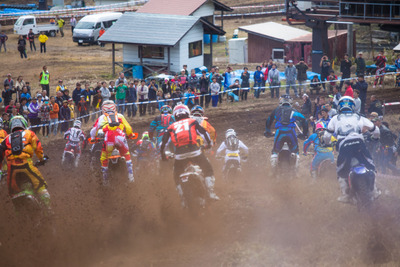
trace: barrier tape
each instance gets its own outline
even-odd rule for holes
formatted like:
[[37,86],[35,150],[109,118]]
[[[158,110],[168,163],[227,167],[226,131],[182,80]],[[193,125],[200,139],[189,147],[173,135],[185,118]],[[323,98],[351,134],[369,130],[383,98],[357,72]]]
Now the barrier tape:
[[[183,97],[165,99],[145,101],[132,103],[116,104],[117,107],[122,106],[142,105],[147,104],[152,104],[156,103],[157,104],[166,102],[167,105],[169,101],[170,102],[175,101],[185,102],[186,99],[194,99],[199,97],[214,96],[210,93],[205,94],[199,94],[191,96],[181,96]],[[100,110],[72,119],[59,121],[52,123],[43,124],[31,126],[28,128],[36,128],[46,126],[54,125],[66,122],[68,122],[88,117],[101,112]],[[218,96],[219,95],[231,92],[243,90],[250,91],[252,87],[244,87],[246,88],[241,88],[227,89],[223,91],[218,92]],[[283,88],[293,86],[291,85],[286,85],[282,86],[271,86],[253,87],[253,90],[269,89],[278,87],[278,88],[282,87]],[[348,78],[346,79],[340,79],[332,81],[329,81],[314,83],[309,82],[301,84],[304,85],[319,84],[323,83],[332,82],[339,82],[343,80],[351,80],[355,78]],[[393,102],[391,103],[386,103],[382,106],[400,105],[400,102]],[[399,72],[391,73],[386,73],[382,75],[377,75],[380,76],[391,75],[396,74],[400,74]],[[365,76],[365,78],[378,76],[376,75],[371,75],[369,76]]]
[[284,2],[283,4],[279,4],[267,5],[260,5],[244,6],[238,6],[230,7],[233,9],[239,9],[258,8],[262,8],[279,7],[283,7],[285,6]]

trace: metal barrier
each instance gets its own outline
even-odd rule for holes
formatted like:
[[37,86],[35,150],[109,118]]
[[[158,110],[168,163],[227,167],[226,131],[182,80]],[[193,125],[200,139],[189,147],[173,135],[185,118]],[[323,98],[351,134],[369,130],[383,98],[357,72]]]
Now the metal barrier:
[[383,19],[392,21],[393,20],[400,20],[400,4],[380,3],[371,3],[351,2],[343,0],[340,0],[339,7],[339,16],[343,18],[368,19]]

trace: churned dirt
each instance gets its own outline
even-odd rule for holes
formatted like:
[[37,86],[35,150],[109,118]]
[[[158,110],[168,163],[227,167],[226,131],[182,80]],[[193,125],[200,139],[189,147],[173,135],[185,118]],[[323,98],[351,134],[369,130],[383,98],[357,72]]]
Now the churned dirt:
[[[216,191],[222,200],[210,204],[202,216],[194,219],[181,209],[178,196],[175,190],[170,167],[166,167],[160,175],[140,175],[133,184],[128,184],[123,176],[109,188],[101,187],[98,178],[88,169],[88,152],[83,152],[81,166],[76,170],[62,170],[59,163],[65,141],[57,140],[45,145],[44,149],[51,161],[40,169],[48,183],[55,215],[54,224],[55,233],[48,229],[39,229],[32,231],[30,226],[20,224],[8,198],[5,180],[0,183],[0,266],[323,266],[370,266],[375,265],[398,266],[400,262],[399,196],[400,190],[397,179],[378,178],[377,182],[384,193],[375,204],[373,215],[357,211],[355,206],[341,204],[335,201],[340,192],[336,180],[321,179],[312,184],[309,172],[310,157],[301,156],[301,167],[297,178],[293,177],[278,180],[270,175],[269,157],[273,139],[263,137],[265,118],[275,104],[263,95],[261,99],[250,103],[226,104],[219,108],[207,110],[207,115],[219,134],[218,141],[222,141],[224,130],[234,127],[240,139],[251,148],[248,162],[244,164],[242,177],[231,180],[223,180],[221,173],[222,164],[213,157],[209,156],[216,173]],[[149,126],[151,116],[132,120],[135,131],[141,132]],[[393,96],[397,92],[393,89],[386,89]]]

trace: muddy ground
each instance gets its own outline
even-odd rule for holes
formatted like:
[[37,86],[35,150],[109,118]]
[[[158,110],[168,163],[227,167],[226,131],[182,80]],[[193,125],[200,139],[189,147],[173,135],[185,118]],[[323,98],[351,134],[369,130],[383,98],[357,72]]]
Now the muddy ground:
[[[49,185],[55,217],[54,226],[56,233],[39,229],[31,232],[29,225],[20,225],[8,198],[5,180],[0,183],[0,266],[370,266],[374,265],[395,266],[400,265],[400,204],[399,200],[400,188],[398,179],[378,178],[378,183],[384,193],[375,204],[373,215],[358,212],[356,207],[338,203],[339,188],[335,179],[320,179],[312,184],[309,172],[311,157],[301,156],[301,167],[297,178],[277,179],[270,175],[269,158],[272,140],[263,136],[266,115],[275,104],[263,95],[261,99],[251,103],[227,105],[215,110],[207,109],[207,115],[219,134],[219,143],[226,128],[234,128],[242,141],[250,147],[249,161],[244,165],[242,177],[234,180],[223,180],[221,174],[221,164],[212,157],[210,159],[216,172],[216,191],[222,200],[211,204],[199,218],[193,219],[181,209],[178,196],[175,190],[170,168],[166,168],[161,175],[140,175],[134,184],[130,184],[122,177],[108,189],[99,185],[99,178],[90,172],[87,152],[82,155],[82,163],[77,170],[62,170],[59,164],[65,141],[57,140],[43,147],[51,159],[46,166],[40,168]],[[132,121],[135,131],[141,132],[149,126],[150,116]],[[391,95],[397,94],[395,90],[389,90]]]

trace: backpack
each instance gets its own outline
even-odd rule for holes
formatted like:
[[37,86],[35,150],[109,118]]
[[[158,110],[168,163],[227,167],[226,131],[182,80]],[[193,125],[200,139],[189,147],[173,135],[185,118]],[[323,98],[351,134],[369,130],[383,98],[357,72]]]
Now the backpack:
[[13,155],[20,155],[22,152],[24,148],[23,140],[22,139],[23,131],[18,131],[11,134],[11,150]]
[[280,123],[285,126],[289,125],[291,122],[292,112],[293,112],[291,107],[280,107],[278,116],[279,114]]

